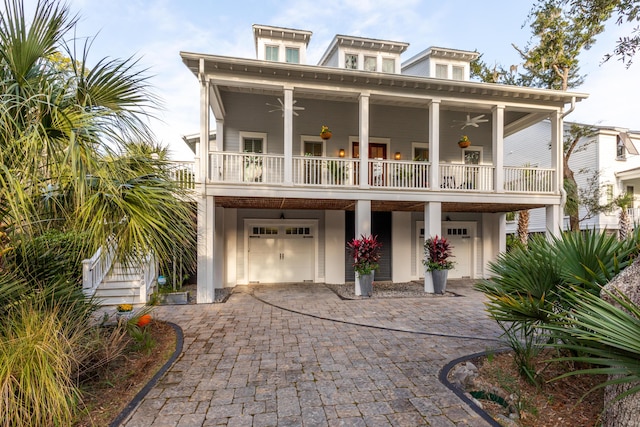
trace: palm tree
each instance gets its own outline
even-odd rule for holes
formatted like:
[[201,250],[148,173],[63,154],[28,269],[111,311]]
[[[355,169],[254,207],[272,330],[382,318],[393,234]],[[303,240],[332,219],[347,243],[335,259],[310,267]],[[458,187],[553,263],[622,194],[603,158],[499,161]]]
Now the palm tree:
[[[39,0],[32,18],[26,19],[22,0],[4,0],[5,13],[0,16],[0,151],[0,237],[0,255],[9,256],[16,242],[36,236],[48,229],[90,231],[85,253],[91,254],[111,236],[118,242],[117,258],[125,261],[152,251],[161,259],[169,259],[177,246],[185,245],[193,239],[192,212],[187,193],[170,178],[166,152],[155,143],[147,123],[158,101],[149,87],[148,78],[134,59],[118,60],[103,59],[90,69],[87,63],[90,43],[86,42],[80,49],[65,43],[64,37],[72,31],[78,18],[71,15],[68,7],[53,0]],[[193,260],[194,254],[185,254]]]

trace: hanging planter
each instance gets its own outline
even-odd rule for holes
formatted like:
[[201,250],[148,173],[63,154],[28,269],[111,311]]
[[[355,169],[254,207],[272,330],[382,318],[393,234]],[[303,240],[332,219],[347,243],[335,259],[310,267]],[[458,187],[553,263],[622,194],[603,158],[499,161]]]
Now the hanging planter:
[[322,126],[321,129],[320,136],[323,140],[327,140],[331,138],[332,136],[332,131],[326,126]]
[[471,141],[469,139],[467,135],[464,135],[459,139],[458,144],[460,148],[466,148],[470,146],[471,145]]

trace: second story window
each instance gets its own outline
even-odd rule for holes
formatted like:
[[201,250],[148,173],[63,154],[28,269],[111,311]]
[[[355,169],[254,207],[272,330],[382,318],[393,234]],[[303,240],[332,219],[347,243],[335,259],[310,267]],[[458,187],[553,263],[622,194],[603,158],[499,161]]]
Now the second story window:
[[278,46],[266,46],[265,57],[266,60],[271,61],[276,61],[276,63],[279,59],[279,50]]
[[455,80],[464,80],[464,67],[456,66],[452,66],[452,79]]
[[245,152],[258,153],[262,153],[263,151],[263,140],[260,138],[251,138],[247,137],[243,139],[244,151]]
[[444,78],[442,79],[448,78],[448,66],[445,64],[436,64],[435,71],[436,75],[434,76],[437,78]]
[[395,73],[395,60],[391,58],[383,58],[382,63],[382,72],[387,73]]
[[300,63],[299,54],[300,52],[298,48],[288,48],[290,47],[286,48],[286,62],[289,63]]
[[367,71],[376,71],[377,60],[376,57],[366,56],[364,58],[364,70]]
[[345,54],[345,68],[350,69],[358,69],[358,55],[356,54]]

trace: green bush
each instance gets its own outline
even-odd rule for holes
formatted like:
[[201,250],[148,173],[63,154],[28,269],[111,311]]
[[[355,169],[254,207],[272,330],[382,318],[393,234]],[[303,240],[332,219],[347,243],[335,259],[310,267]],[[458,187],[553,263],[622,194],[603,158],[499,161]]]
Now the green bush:
[[621,242],[612,235],[602,232],[584,231],[564,233],[550,242],[542,236],[535,236],[530,240],[527,248],[515,246],[510,252],[501,254],[489,267],[492,277],[476,284],[475,288],[485,294],[488,299],[486,304],[488,313],[502,327],[508,345],[513,349],[520,373],[531,382],[535,382],[535,374],[531,360],[543,346],[559,339],[569,340],[570,336],[550,335],[547,326],[555,324],[559,321],[557,314],[571,311],[574,307],[574,296],[577,288],[597,296],[602,286],[628,265],[638,253],[638,230],[631,238]]
[[31,283],[39,287],[45,287],[53,282],[59,283],[63,282],[80,286],[82,282],[82,260],[88,257],[85,244],[88,239],[86,233],[71,231],[64,232],[57,230],[49,230],[31,239],[26,239],[14,249],[13,268]]
[[9,312],[0,327],[0,371],[0,418],[2,425],[17,427],[27,426],[32,427],[61,425],[70,425],[81,394],[71,378],[77,363],[74,357],[74,346],[83,333],[82,329],[77,327],[77,323],[69,320],[64,312],[44,309],[31,299]]

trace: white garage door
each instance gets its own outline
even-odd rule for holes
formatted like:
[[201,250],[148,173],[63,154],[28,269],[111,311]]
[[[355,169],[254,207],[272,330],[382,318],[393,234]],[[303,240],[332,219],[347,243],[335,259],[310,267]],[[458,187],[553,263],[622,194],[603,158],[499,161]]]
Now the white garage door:
[[[464,222],[448,221],[441,224],[442,234],[449,242],[453,247],[452,251],[454,264],[454,268],[448,272],[448,278],[475,278],[474,271],[476,224],[472,222]],[[417,259],[416,264],[418,268],[419,278],[424,277],[424,268],[422,264],[423,254],[424,230],[423,222],[418,220],[417,224],[418,238],[416,239],[417,247]]]
[[275,283],[313,281],[314,277],[314,271],[315,247],[312,227],[291,225],[277,226],[250,226],[248,251],[249,271],[249,283]]

